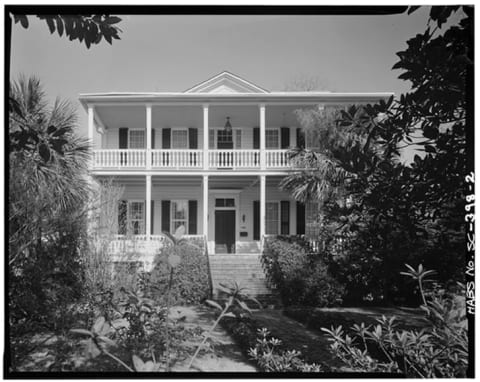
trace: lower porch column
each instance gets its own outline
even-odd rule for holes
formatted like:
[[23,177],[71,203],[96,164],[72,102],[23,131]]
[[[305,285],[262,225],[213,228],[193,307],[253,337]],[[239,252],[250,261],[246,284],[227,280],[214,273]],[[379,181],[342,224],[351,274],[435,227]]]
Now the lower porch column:
[[266,176],[264,175],[260,175],[260,232],[261,250],[263,253],[263,244],[265,233],[265,226],[266,204]]
[[151,179],[151,175],[146,175],[146,208],[145,215],[146,219],[145,223],[145,227],[146,241],[150,240],[151,230],[151,185],[152,187]]
[[209,176],[204,174],[203,179],[203,233],[205,237],[206,242],[208,242],[208,188]]

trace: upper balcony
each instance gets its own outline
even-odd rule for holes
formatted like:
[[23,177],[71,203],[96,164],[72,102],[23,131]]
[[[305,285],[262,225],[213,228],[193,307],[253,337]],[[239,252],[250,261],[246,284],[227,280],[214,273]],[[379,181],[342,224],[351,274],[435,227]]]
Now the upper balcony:
[[[217,149],[204,151],[200,150],[186,149],[182,150],[168,149],[147,150],[143,149],[105,149],[93,151],[93,170],[116,170],[120,169],[131,170],[139,169],[170,170],[257,170],[261,169],[261,151],[244,149],[223,150]],[[285,149],[265,150],[265,170],[285,170],[293,168],[289,157],[289,150]]]

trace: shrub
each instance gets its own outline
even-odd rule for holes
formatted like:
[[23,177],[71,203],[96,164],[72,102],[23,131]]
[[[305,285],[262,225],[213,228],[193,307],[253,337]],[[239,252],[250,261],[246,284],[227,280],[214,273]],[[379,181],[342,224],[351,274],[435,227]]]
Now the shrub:
[[418,281],[420,285],[421,295],[424,304],[420,306],[426,313],[427,324],[421,331],[413,330],[398,330],[396,317],[389,318],[382,316],[377,325],[354,325],[348,335],[341,326],[329,329],[321,328],[326,333],[331,344],[331,348],[335,355],[347,364],[352,371],[373,372],[391,372],[403,374],[407,377],[440,378],[466,377],[466,371],[468,363],[468,346],[466,314],[464,297],[460,295],[460,291],[452,292],[436,288],[428,293],[423,292],[423,279],[432,271],[426,271],[420,266],[417,272],[410,267],[408,272],[402,272]]
[[[199,304],[209,297],[210,293],[210,283],[207,257],[204,251],[199,247],[185,243],[179,246],[178,254],[180,257],[180,264],[176,267],[171,292],[171,304]],[[149,276],[152,297],[162,300],[168,284],[170,269],[168,263],[168,251],[163,251],[156,256],[154,267]]]
[[340,303],[343,293],[343,288],[329,273],[326,265],[319,255],[309,253],[309,250],[302,246],[300,242],[296,241],[292,241],[281,237],[274,238],[268,238],[265,242],[265,248],[262,254],[262,264],[268,279],[270,283],[274,285],[279,290],[283,303],[288,306],[293,304],[323,306],[328,306]]
[[248,353],[251,359],[255,360],[262,371],[267,372],[321,372],[321,368],[320,365],[307,363],[302,360],[300,351],[294,350],[281,350],[280,347],[282,342],[276,338],[270,337],[270,333],[267,329],[263,328],[258,330],[258,337],[256,341],[255,347],[251,348]]

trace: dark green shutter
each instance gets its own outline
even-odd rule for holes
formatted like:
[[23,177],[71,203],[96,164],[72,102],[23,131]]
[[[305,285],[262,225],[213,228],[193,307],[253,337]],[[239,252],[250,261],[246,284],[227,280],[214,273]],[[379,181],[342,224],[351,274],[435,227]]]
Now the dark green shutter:
[[118,234],[121,235],[126,235],[127,231],[127,201],[125,200],[120,200],[118,206]]
[[171,129],[169,128],[166,128],[162,129],[162,148],[165,149],[170,149],[171,147]]
[[[128,128],[119,128],[119,149],[128,149]],[[121,165],[126,164],[127,158],[127,154],[125,153],[120,153],[120,161]]]
[[152,129],[151,134],[151,140],[152,140],[151,144],[151,148],[154,149],[155,149],[155,129]]
[[302,203],[298,202],[296,203],[297,211],[297,234],[300,235],[304,235],[305,233],[305,205]]
[[260,240],[260,202],[257,200],[253,202],[253,240]]
[[128,128],[119,128],[119,149],[127,149],[128,147]]
[[153,235],[154,233],[154,213],[155,209],[154,206],[154,202],[155,201],[151,200],[151,230],[150,234]]
[[197,200],[189,200],[188,205],[189,210],[188,223],[188,234],[194,235],[197,234]]
[[287,127],[281,127],[281,149],[284,149],[289,148],[290,144],[290,129]]
[[288,201],[281,201],[280,204],[281,223],[280,228],[280,233],[283,235],[289,235],[290,217],[290,202]]
[[161,204],[162,208],[161,212],[162,216],[161,222],[162,222],[161,228],[162,232],[170,232],[170,201],[168,200],[162,200]]
[[[190,128],[188,129],[189,141],[189,149],[198,149],[198,129],[196,128]],[[190,153],[190,164],[194,166],[196,165],[196,157],[195,153]]]
[[196,128],[190,128],[188,129],[189,139],[189,148],[192,149],[198,149],[198,129]]
[[260,131],[259,127],[254,127],[253,130],[253,148],[255,149],[259,149],[260,147]]
[[297,142],[297,147],[300,148],[305,148],[305,133],[301,128],[297,128],[296,132]]

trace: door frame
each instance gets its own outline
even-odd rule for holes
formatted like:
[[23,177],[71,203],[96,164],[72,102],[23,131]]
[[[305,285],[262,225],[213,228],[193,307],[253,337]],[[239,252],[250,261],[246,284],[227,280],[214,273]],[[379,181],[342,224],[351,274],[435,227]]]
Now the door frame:
[[[239,216],[239,195],[242,190],[210,190],[213,198],[212,202],[213,228],[213,241],[216,242],[215,233],[215,210],[235,210],[235,243],[239,242],[239,223],[240,225]],[[235,207],[215,207],[215,198],[227,198],[234,199],[235,203]]]

